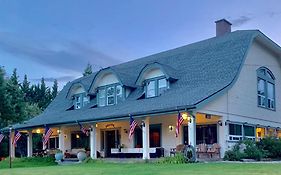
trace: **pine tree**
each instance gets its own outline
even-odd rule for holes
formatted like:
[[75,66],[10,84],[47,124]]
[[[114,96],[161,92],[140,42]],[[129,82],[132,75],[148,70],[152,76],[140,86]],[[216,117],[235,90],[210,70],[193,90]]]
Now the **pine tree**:
[[57,97],[58,91],[58,83],[56,79],[55,78],[54,83],[52,89],[52,100],[55,99],[56,95]]
[[8,123],[9,117],[8,119],[7,115],[9,112],[7,108],[8,103],[7,102],[6,84],[5,73],[5,71],[3,67],[0,67],[0,128],[2,128],[8,125]]
[[92,69],[92,65],[89,63],[88,62],[86,69],[85,67],[83,75],[84,77],[89,75],[93,73]]
[[30,102],[31,98],[30,100],[30,89],[29,85],[30,87],[30,82],[28,82],[27,76],[25,73],[24,78],[24,79],[21,86],[21,89],[24,94],[24,101],[26,102]]

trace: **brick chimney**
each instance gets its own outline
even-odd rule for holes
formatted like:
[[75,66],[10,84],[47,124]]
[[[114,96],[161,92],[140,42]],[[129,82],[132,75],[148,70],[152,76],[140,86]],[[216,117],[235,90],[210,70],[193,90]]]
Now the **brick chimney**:
[[231,26],[232,24],[228,21],[225,19],[220,19],[222,20],[215,21],[216,25],[216,36],[221,36],[227,33],[230,33],[231,31]]

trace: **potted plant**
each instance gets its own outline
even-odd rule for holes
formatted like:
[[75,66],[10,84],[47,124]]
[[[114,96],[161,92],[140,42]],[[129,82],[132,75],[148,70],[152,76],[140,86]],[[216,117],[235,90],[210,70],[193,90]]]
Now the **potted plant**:
[[61,161],[63,158],[63,152],[61,150],[57,150],[55,154],[55,158],[56,162],[61,162]]
[[83,151],[79,151],[77,155],[77,157],[79,161],[80,162],[84,161],[87,157],[86,153]]

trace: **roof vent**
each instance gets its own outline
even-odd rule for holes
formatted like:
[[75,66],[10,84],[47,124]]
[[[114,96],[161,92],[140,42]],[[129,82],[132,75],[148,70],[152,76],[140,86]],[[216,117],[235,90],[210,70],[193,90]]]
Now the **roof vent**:
[[230,33],[231,31],[231,26],[232,24],[228,21],[225,19],[220,19],[222,20],[215,21],[216,25],[216,36],[221,36],[227,33]]

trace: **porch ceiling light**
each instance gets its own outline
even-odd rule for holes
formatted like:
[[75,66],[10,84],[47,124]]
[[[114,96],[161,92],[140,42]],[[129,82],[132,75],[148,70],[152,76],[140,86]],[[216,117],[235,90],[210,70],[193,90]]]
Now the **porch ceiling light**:
[[59,135],[61,132],[61,130],[58,129],[57,132]]
[[76,138],[79,139],[80,138],[79,134],[76,134]]
[[188,120],[190,117],[186,114],[188,113],[183,113],[182,116],[184,120]]
[[38,134],[40,134],[40,129],[37,129],[36,132]]

